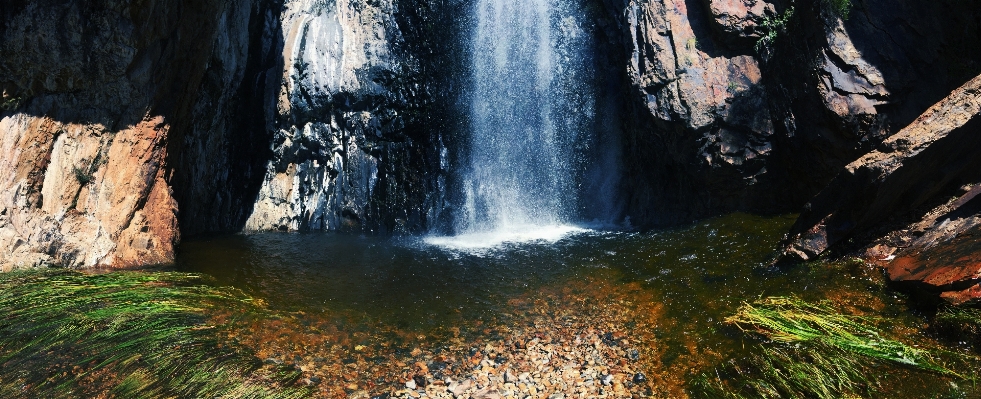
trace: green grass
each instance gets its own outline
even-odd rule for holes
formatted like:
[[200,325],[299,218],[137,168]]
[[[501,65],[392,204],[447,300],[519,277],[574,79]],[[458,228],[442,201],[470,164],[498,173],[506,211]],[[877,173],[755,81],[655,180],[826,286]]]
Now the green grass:
[[710,373],[703,374],[692,383],[696,393],[706,397],[744,398],[831,398],[868,397],[878,390],[883,367],[906,368],[934,373],[944,376],[958,378],[963,378],[938,361],[937,353],[915,348],[900,342],[883,337],[881,332],[871,326],[872,319],[840,314],[828,305],[809,303],[796,298],[773,297],[742,305],[734,315],[726,319],[726,323],[737,327],[746,334],[763,340],[752,347],[751,354],[737,361],[732,361]]
[[220,326],[211,325],[206,314],[213,311],[243,314],[260,309],[251,299],[238,291],[208,286],[202,276],[193,274],[128,272],[94,275],[53,269],[44,271],[9,273],[0,277],[0,397],[108,397],[169,398],[173,397],[290,398],[306,396],[306,391],[287,387],[299,376],[295,370],[283,368],[275,370],[261,369],[258,359],[221,340]]

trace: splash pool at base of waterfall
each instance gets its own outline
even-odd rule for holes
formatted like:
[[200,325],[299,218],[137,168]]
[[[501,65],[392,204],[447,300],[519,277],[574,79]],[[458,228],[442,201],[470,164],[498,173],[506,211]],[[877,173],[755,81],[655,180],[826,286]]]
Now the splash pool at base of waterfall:
[[[745,303],[769,296],[793,296],[812,303],[827,300],[845,314],[873,316],[883,335],[924,348],[939,344],[924,330],[925,318],[907,307],[906,298],[885,286],[880,271],[863,263],[834,264],[816,263],[784,270],[769,267],[779,240],[793,218],[734,214],[674,230],[647,232],[557,229],[559,233],[522,241],[504,239],[495,245],[475,246],[417,237],[391,238],[335,234],[247,234],[196,239],[183,244],[178,261],[179,270],[214,275],[217,284],[234,286],[265,302],[269,314],[236,317],[228,333],[233,341],[253,349],[262,360],[296,366],[320,397],[454,397],[454,388],[468,395],[480,393],[520,398],[654,397],[673,398],[690,396],[694,379],[752,355],[767,343],[724,322]],[[978,394],[961,380],[899,367],[879,366],[874,371],[882,376],[873,397],[908,398]]]

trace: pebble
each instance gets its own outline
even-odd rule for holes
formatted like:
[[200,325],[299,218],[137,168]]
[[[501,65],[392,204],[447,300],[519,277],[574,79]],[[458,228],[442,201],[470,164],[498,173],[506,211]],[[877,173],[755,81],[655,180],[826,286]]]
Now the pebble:
[[[330,345],[320,344],[321,350],[309,351],[297,358],[295,350],[276,347],[261,354],[267,364],[283,364],[279,359],[295,359],[303,375],[302,384],[317,385],[317,397],[353,399],[351,395],[365,393],[361,399],[623,399],[643,397],[671,397],[664,389],[652,394],[648,387],[661,387],[665,382],[656,368],[657,352],[652,350],[650,356],[640,356],[640,349],[645,349],[652,338],[641,329],[634,329],[630,340],[621,331],[626,331],[625,322],[634,320],[632,315],[613,307],[593,308],[594,314],[571,310],[576,317],[568,317],[570,311],[561,312],[576,301],[564,301],[553,307],[536,303],[531,307],[542,310],[513,316],[508,325],[494,325],[477,331],[475,337],[454,332],[453,337],[439,337],[439,347],[425,341],[396,346],[369,333]],[[650,383],[644,373],[653,375]]]
[[473,387],[473,381],[469,379],[465,379],[462,383],[456,384],[456,386],[451,385],[449,389],[454,396],[460,396],[462,395]]
[[425,376],[420,375],[416,375],[413,379],[414,382],[416,386],[423,388],[427,387],[427,380]]

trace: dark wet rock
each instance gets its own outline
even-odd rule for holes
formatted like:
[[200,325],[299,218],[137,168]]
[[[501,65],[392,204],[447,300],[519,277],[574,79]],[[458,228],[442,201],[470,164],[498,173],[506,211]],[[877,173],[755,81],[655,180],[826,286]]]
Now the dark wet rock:
[[640,356],[639,351],[635,349],[630,349],[632,350],[627,351],[627,358],[633,361],[635,361],[639,360]]
[[432,361],[428,366],[429,370],[440,371],[446,369],[448,365],[446,362],[440,361]]
[[423,388],[425,388],[428,384],[427,378],[425,376],[421,375],[417,375],[413,377],[413,381],[414,381],[416,386]]
[[908,213],[938,196],[952,192],[967,182],[981,180],[981,158],[972,153],[981,143],[981,76],[977,76],[929,109],[909,126],[886,140],[874,151],[849,164],[819,195],[814,198],[792,228],[789,243],[785,251],[785,258],[803,260],[813,259],[833,246],[871,229],[891,217]]
[[641,384],[646,382],[647,380],[646,376],[642,373],[637,373],[633,376],[632,381],[636,384]]

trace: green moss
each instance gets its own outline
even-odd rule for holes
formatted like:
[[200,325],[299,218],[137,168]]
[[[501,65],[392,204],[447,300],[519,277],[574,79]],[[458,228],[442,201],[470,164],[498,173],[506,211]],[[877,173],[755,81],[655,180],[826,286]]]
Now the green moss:
[[92,275],[62,270],[14,273],[0,276],[0,370],[0,397],[83,397],[106,393],[114,397],[162,398],[173,397],[303,397],[307,392],[294,389],[275,388],[296,380],[298,374],[292,370],[265,371],[254,357],[220,339],[220,326],[210,324],[206,314],[219,309],[240,314],[259,309],[251,299],[238,291],[208,286],[201,275],[174,273],[142,273],[132,272]]

